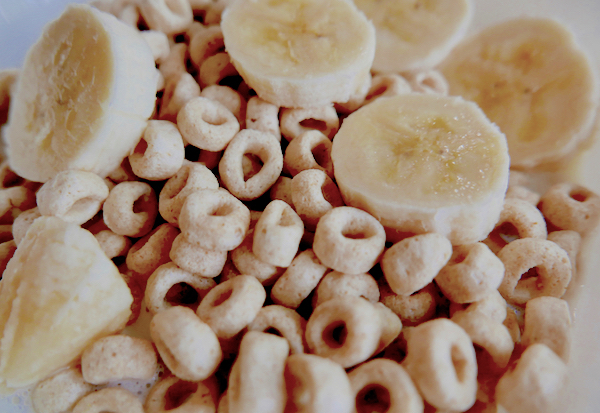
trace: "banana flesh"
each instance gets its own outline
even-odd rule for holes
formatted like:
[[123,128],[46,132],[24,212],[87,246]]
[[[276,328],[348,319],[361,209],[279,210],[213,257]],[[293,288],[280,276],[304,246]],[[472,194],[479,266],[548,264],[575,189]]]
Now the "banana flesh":
[[509,160],[505,137],[485,116],[477,106],[458,97],[448,97],[424,94],[411,94],[387,98],[381,98],[351,114],[344,122],[333,140],[332,156],[336,180],[346,204],[366,210],[380,220],[388,230],[406,233],[438,232],[446,236],[455,244],[475,242],[485,238],[498,220],[508,181]]
[[8,127],[6,133],[7,151],[11,168],[21,176],[33,181],[45,182],[62,170],[73,169],[87,170],[105,176],[117,167],[138,141],[154,108],[157,75],[151,50],[137,32],[112,16],[85,5],[71,5],[59,19],[45,27],[43,35],[28,53],[11,102]]
[[598,84],[588,59],[576,44],[570,31],[554,20],[537,18],[523,18],[506,22],[486,29],[457,47],[443,63],[440,68],[449,83],[451,94],[462,96],[477,103],[491,120],[497,124],[507,137],[513,167],[531,168],[541,164],[560,160],[574,151],[590,132],[598,104]]

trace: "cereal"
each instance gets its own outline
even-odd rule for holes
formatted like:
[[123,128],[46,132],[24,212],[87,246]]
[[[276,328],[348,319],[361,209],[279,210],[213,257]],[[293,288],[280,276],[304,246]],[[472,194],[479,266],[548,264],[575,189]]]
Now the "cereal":
[[207,58],[214,55],[224,49],[223,35],[219,25],[214,25],[210,26],[203,26],[203,28],[199,30],[191,37],[189,45],[190,57],[193,63],[199,68]]
[[571,264],[573,274],[575,274],[577,266],[577,259],[581,244],[582,240],[581,236],[578,232],[570,230],[562,230],[560,231],[555,231],[548,234],[548,240],[553,242],[566,251],[569,257]]
[[386,348],[398,337],[402,330],[402,323],[399,317],[389,308],[382,303],[378,302],[374,304],[375,309],[378,311],[380,324],[382,328],[378,347],[373,354],[378,354]]
[[302,219],[307,229],[312,230],[316,228],[317,223],[322,216],[333,208],[343,206],[344,204],[339,190],[335,184],[327,174],[321,170],[317,169],[310,169],[299,172],[292,180],[291,187],[291,196],[293,205],[299,215]]
[[31,398],[33,407],[36,413],[58,413],[72,409],[76,402],[81,398],[92,391],[93,387],[91,384],[85,382],[79,368],[72,367],[61,371],[38,383],[33,390]]
[[570,343],[571,318],[568,304],[566,301],[553,297],[538,297],[528,301],[525,308],[525,313],[524,330],[521,339],[522,345],[526,347],[536,343],[540,343],[544,344],[560,357],[565,363],[569,361]]
[[224,266],[227,259],[227,251],[217,250],[208,250],[187,241],[181,233],[174,239],[169,255],[173,262],[183,269],[191,273],[197,274],[203,277],[214,278],[220,274]]
[[573,230],[578,232],[583,235],[596,227],[600,221],[600,197],[588,189],[580,185],[565,183],[553,185],[541,198],[540,201],[540,209],[546,219],[553,225],[564,230]]
[[168,35],[170,35],[182,32],[192,23],[193,19],[192,10],[187,0],[147,0],[140,3],[140,11],[145,21],[151,29],[161,31]]
[[31,190],[24,186],[9,187],[11,188],[0,189],[0,225],[11,224],[13,223],[15,218],[23,211],[33,208],[35,205],[35,194]]
[[202,89],[201,96],[217,101],[226,107],[237,118],[240,125],[240,129],[244,129],[245,125],[246,107],[246,102],[239,92],[227,86],[216,85],[212,85]]
[[367,104],[380,97],[393,96],[411,93],[411,86],[405,78],[396,74],[378,74],[371,79],[371,86],[365,98],[364,104]]
[[417,293],[407,296],[395,294],[387,285],[380,287],[381,295],[381,302],[397,314],[403,323],[410,326],[417,325],[430,319],[434,316],[437,308],[437,300],[438,290],[432,282]]
[[270,133],[279,141],[281,141],[281,136],[279,120],[279,107],[261,99],[257,95],[248,100],[246,111],[246,128],[256,130],[263,132]]
[[195,98],[200,96],[200,87],[194,78],[189,73],[185,72],[165,79],[165,85],[159,112],[159,119],[174,122],[176,121],[178,113],[187,102]]
[[280,121],[281,133],[288,141],[291,141],[308,131],[313,130],[319,130],[331,140],[339,128],[339,120],[336,112],[333,106],[321,106],[323,107],[303,108],[282,108]]
[[105,412],[118,413],[145,413],[142,404],[138,397],[127,390],[115,387],[107,388],[91,393],[79,400],[73,409],[73,413],[101,413]]
[[483,298],[470,304],[465,308],[460,308],[462,307],[455,304],[451,304],[450,311],[451,316],[458,312],[479,312],[485,315],[494,321],[503,322],[507,315],[507,305],[506,301],[498,291],[494,290]]
[[215,413],[215,403],[211,395],[209,388],[202,382],[193,383],[180,380],[175,376],[171,376],[163,379],[155,384],[147,395],[144,407],[146,413],[185,413],[189,412],[208,413]]
[[155,60],[159,65],[169,56],[170,48],[169,42],[168,38],[166,34],[160,31],[156,30],[149,30],[140,32],[141,35],[151,48]]
[[142,237],[152,230],[158,211],[158,203],[156,195],[153,188],[149,185],[143,182],[122,182],[115,186],[110,192],[103,206],[103,218],[108,228],[117,234],[132,237]]
[[378,303],[380,294],[377,283],[373,277],[368,273],[348,274],[334,270],[326,274],[322,279],[317,288],[313,297],[313,308],[332,298],[350,295],[350,296],[361,297],[366,299],[372,303]]
[[132,244],[131,240],[127,237],[120,235],[116,234],[110,230],[104,230],[94,234],[100,246],[107,256],[107,257],[111,259],[117,257],[123,257],[127,256],[129,250]]
[[24,211],[16,217],[13,223],[12,228],[13,238],[17,246],[24,237],[27,230],[31,224],[34,220],[41,216],[41,213],[39,212],[39,208],[35,207],[28,210]]
[[238,73],[231,61],[228,54],[224,52],[221,52],[209,57],[203,61],[200,67],[200,71],[199,78],[201,86],[205,87],[218,84],[225,78],[238,75]]
[[413,92],[447,95],[449,90],[449,86],[442,73],[433,69],[425,70],[414,72],[409,72],[402,74],[409,82]]
[[188,52],[188,46],[184,43],[178,43],[171,46],[169,54],[159,66],[159,70],[165,79],[175,78],[180,75],[187,72],[186,63]]
[[236,249],[231,252],[230,257],[237,270],[243,274],[250,274],[266,286],[272,285],[283,273],[285,269],[265,262],[259,259],[253,252],[253,248],[254,230],[250,230],[241,244]]
[[247,326],[249,331],[272,332],[285,338],[289,344],[291,354],[304,354],[306,346],[304,336],[305,336],[306,322],[296,311],[279,305],[269,305],[262,308],[251,323]]
[[287,203],[293,207],[292,188],[292,178],[287,177],[282,175],[277,180],[270,189],[269,194],[271,200],[281,200]]
[[319,169],[325,172],[329,177],[333,179],[333,164],[331,160],[331,142],[326,135],[317,130],[311,130],[303,133],[291,141],[286,149],[284,157],[284,165],[293,177],[303,170],[312,169]]
[[537,205],[539,203],[541,196],[537,193],[531,190],[525,186],[517,185],[510,185],[510,183],[506,194],[506,198],[515,198],[527,201],[533,205]]

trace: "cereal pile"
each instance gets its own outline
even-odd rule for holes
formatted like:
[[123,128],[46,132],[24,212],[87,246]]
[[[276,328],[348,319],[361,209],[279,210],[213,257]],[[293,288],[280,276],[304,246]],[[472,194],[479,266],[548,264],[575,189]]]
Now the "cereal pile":
[[[32,385],[31,398],[35,413],[159,413],[164,411],[194,413],[545,412],[556,403],[567,379],[571,317],[564,295],[576,270],[581,241],[600,223],[600,197],[578,184],[557,183],[541,194],[532,189],[526,173],[510,170],[504,135],[472,104],[451,96],[447,80],[436,67],[465,32],[471,9],[456,17],[451,41],[404,67],[375,50],[375,29],[379,43],[381,32],[346,0],[320,1],[98,0],[93,6],[75,6],[66,11],[93,28],[97,17],[124,36],[147,43],[135,58],[141,62],[151,55],[155,64],[141,70],[144,81],[120,84],[128,93],[157,96],[153,113],[125,116],[108,131],[90,124],[78,149],[69,139],[44,141],[32,136],[30,153],[14,145],[17,115],[9,115],[8,159],[1,166],[0,285],[0,381],[12,388]],[[367,200],[360,199],[368,190],[351,180],[342,186],[335,137],[370,108],[405,100],[420,111],[419,105],[462,108],[471,128],[481,118],[485,128],[476,133],[488,172],[450,189],[465,192],[451,208],[432,206],[443,191],[436,187],[414,205]],[[268,10],[299,5],[293,19],[337,20],[317,13],[331,6],[330,13],[348,13],[363,44],[342,43],[349,56],[333,58],[346,78],[338,82],[316,71],[298,88],[299,74],[268,73],[261,49],[241,50],[231,36],[234,16],[247,16],[247,22],[281,21]],[[418,171],[409,178],[418,184],[422,159],[442,159],[444,179],[464,179],[465,148],[428,150],[419,138],[410,150],[393,154]],[[249,36],[270,36],[290,48],[271,50],[282,61],[293,61],[306,70],[296,52],[317,39],[324,54],[337,53],[320,39],[335,39],[336,33],[319,34],[316,26],[297,24],[298,45],[283,28],[278,34],[248,29]],[[0,109],[15,101],[25,87],[15,88],[20,71],[0,71]],[[105,384],[157,378],[145,399],[121,387]],[[437,112],[423,124],[446,137],[453,122]],[[149,338],[134,337],[126,326],[148,331]],[[58,92],[58,104],[76,85]],[[138,325],[144,314],[152,316],[149,326]],[[76,122],[66,109],[60,122]],[[263,14],[254,11],[255,4],[269,5]],[[56,151],[38,160],[39,149]],[[117,159],[120,167],[104,172]],[[391,210],[406,216],[383,216]]]

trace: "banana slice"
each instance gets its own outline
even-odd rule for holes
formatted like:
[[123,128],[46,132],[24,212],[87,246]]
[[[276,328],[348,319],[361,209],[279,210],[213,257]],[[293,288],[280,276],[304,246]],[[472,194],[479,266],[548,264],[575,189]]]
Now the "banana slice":
[[308,107],[323,106],[336,102],[345,102],[362,87],[371,67],[375,50],[375,31],[373,26],[350,0],[240,0],[230,5],[223,14],[221,24],[226,48],[233,63],[240,74],[262,99],[283,107]]
[[113,16],[84,5],[71,5],[57,20],[45,27],[43,34],[27,55],[17,83],[16,92],[12,97],[6,136],[10,166],[16,173],[32,181],[45,182],[62,170],[77,169],[94,172],[103,176],[116,169],[137,143],[154,108],[157,77],[152,51],[139,34]]
[[522,18],[513,20],[488,28],[457,47],[440,67],[450,86],[450,93],[476,102],[491,120],[497,124],[507,137],[513,167],[530,168],[543,163],[559,160],[572,152],[591,130],[598,103],[598,85],[589,61],[582,50],[576,45],[573,35],[562,25],[552,20],[537,18]]
[[353,0],[357,7],[364,12],[367,17],[373,21],[376,29],[376,51],[372,69],[379,72],[397,72],[428,69],[433,67],[442,61],[465,35],[473,16],[473,7],[472,0]]
[[42,379],[77,358],[88,344],[99,337],[113,333],[123,328],[128,320],[133,299],[130,290],[112,261],[108,259],[93,235],[88,231],[54,217],[40,217],[33,222],[8,265],[3,275],[0,294],[0,381],[13,388],[26,386]]
[[426,94],[410,94],[386,98],[381,98],[363,107],[346,118],[333,140],[332,155],[334,174],[346,204],[363,209],[375,216],[388,229],[388,239],[392,240],[401,233],[417,234],[435,232],[445,235],[455,245],[475,242],[485,238],[499,218],[508,181],[509,161],[505,137],[474,103],[465,101],[461,98]]

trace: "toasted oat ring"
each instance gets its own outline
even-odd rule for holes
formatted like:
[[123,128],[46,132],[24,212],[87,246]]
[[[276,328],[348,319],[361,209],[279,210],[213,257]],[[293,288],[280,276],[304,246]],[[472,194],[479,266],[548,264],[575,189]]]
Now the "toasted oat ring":
[[238,356],[231,370],[229,378],[228,398],[229,412],[259,413],[272,412],[283,412],[286,404],[286,390],[284,378],[285,363],[289,353],[289,346],[287,340],[273,335],[255,331],[251,331],[245,334],[241,342]]
[[182,166],[175,175],[168,180],[161,191],[159,197],[159,211],[162,217],[168,222],[178,227],[178,221],[181,210],[187,196],[199,189],[219,189],[219,184],[217,179],[214,175],[206,166],[200,163],[194,163],[185,161]]
[[359,297],[345,296],[334,298],[323,303],[314,310],[307,323],[306,330],[306,341],[311,352],[320,356],[329,358],[347,369],[370,358],[378,347],[381,334],[381,328],[378,311],[371,303]]
[[284,165],[293,177],[303,170],[312,169],[319,169],[324,171],[329,177],[333,179],[333,164],[331,158],[331,152],[332,144],[329,138],[321,132],[317,130],[310,130],[303,133],[289,143],[286,149],[284,157]]
[[[194,383],[181,380],[175,376],[169,376],[156,383],[150,390],[146,398],[144,406],[146,413],[215,413],[215,404],[208,387],[202,382],[198,382]],[[178,405],[178,407],[170,408],[172,405]]]
[[232,338],[250,323],[256,316],[265,302],[266,294],[264,288],[255,277],[247,275],[240,275],[218,285],[206,295],[198,307],[197,315],[210,326],[219,338]]
[[304,222],[307,229],[314,230],[320,218],[333,208],[343,206],[344,203],[339,190],[333,181],[324,171],[317,169],[310,169],[299,172],[292,180],[291,187],[292,203],[297,212]]
[[260,309],[253,321],[247,326],[249,331],[272,332],[283,337],[288,341],[290,348],[292,354],[301,354],[305,352],[305,338],[306,321],[294,310],[278,305],[269,305]]
[[259,280],[263,285],[267,286],[273,284],[285,270],[285,268],[278,267],[263,261],[256,256],[252,251],[254,233],[254,229],[248,231],[246,237],[240,245],[236,249],[231,252],[230,257],[237,270],[243,274],[250,274]]
[[408,347],[407,356],[403,364],[407,370],[425,400],[438,409],[464,411],[471,407],[475,401],[477,388],[477,364],[475,352],[472,342],[467,333],[456,324],[447,319],[436,319],[424,323],[412,329],[408,339]]
[[269,102],[264,101],[257,96],[253,96],[248,101],[246,109],[246,128],[257,130],[262,132],[271,133],[279,141],[281,141],[281,134],[278,113],[279,115],[279,107]]
[[[572,276],[571,264],[567,253],[556,244],[550,241],[533,238],[517,239],[505,246],[498,254],[505,267],[505,276],[498,290],[507,301],[517,304],[524,304],[530,299],[541,296],[552,296],[560,298],[565,292]],[[537,276],[522,279],[523,275],[535,267]]]
[[237,119],[227,108],[220,103],[204,97],[200,96],[188,101],[177,114],[177,125],[184,139],[189,143],[201,149],[213,152],[224,150],[238,132],[240,127]]
[[537,297],[527,302],[525,310],[525,316],[524,329],[521,341],[521,344],[526,347],[536,343],[542,343],[547,346],[566,362],[568,362],[571,342],[571,318],[568,303],[561,299],[553,297]]
[[[280,144],[271,134],[250,129],[246,129],[239,132],[231,141],[224,153],[219,165],[220,176],[226,188],[238,198],[245,201],[256,199],[266,192],[276,181],[280,175],[283,167],[283,156]],[[243,159],[246,154],[254,155],[260,159],[263,165],[259,172],[247,180],[244,180],[243,165]]]
[[139,3],[140,11],[143,17],[150,29],[161,31],[168,35],[176,34],[184,31],[193,21],[193,14],[188,0],[146,0]]
[[282,135],[289,141],[291,141],[301,135],[301,134],[310,130],[319,130],[331,140],[339,128],[339,119],[336,111],[332,104],[326,106],[307,108],[282,108],[280,124]]
[[355,401],[355,412],[377,411],[384,411],[390,413],[422,413],[424,408],[423,400],[411,378],[404,368],[396,362],[388,359],[373,359],[359,366],[348,374]]
[[214,288],[216,284],[214,280],[190,273],[177,267],[175,263],[171,262],[159,266],[149,278],[145,292],[145,300],[148,310],[153,314],[166,310],[172,306],[167,299],[167,295],[170,289],[177,284],[184,283],[193,288],[196,292],[198,296],[194,303],[184,303],[191,306],[196,304]]
[[[0,274],[2,274],[6,268],[6,267],[16,251],[17,246],[13,239],[5,242],[0,243]],[[1,291],[1,286],[0,289]]]
[[36,206],[36,195],[32,190],[25,186],[16,186],[11,188],[0,189],[0,225],[5,225],[12,224],[14,220],[20,213]]
[[504,276],[504,264],[483,242],[465,245],[455,246],[450,260],[439,272],[435,278],[436,283],[442,292],[447,298],[456,303],[471,303],[482,299],[491,293],[497,290]]
[[273,185],[270,189],[269,195],[271,200],[281,200],[287,203],[293,207],[292,190],[292,178],[281,175]]
[[100,246],[110,260],[111,259],[117,257],[125,257],[130,249],[132,244],[131,240],[127,237],[120,235],[116,234],[110,230],[102,230],[94,235]]
[[437,303],[436,296],[438,292],[433,282],[418,292],[408,296],[403,296],[395,294],[387,285],[380,287],[381,295],[381,302],[397,314],[404,325],[411,326],[417,325],[432,318],[437,310]]
[[33,222],[36,219],[41,216],[38,208],[34,207],[23,212],[16,217],[12,225],[12,229],[13,239],[17,246],[25,235],[29,227]]
[[78,400],[93,390],[93,386],[85,382],[79,369],[71,366],[70,368],[62,370],[54,375],[38,383],[31,394],[31,400],[35,413],[53,413],[66,411],[70,411]]
[[334,106],[337,112],[342,114],[347,115],[353,112],[362,106],[364,103],[372,82],[372,76],[370,72],[367,72],[364,77],[361,84],[357,88],[356,90],[352,92],[349,99],[345,102],[335,102]]
[[[504,369],[507,365],[514,349],[514,343],[509,331],[502,323],[492,320],[484,314],[476,311],[470,312],[461,312],[454,315],[451,320],[464,329],[471,339],[473,343],[484,349],[490,355],[493,368],[497,371]],[[489,362],[480,360],[480,368],[489,367]]]
[[216,54],[224,50],[224,40],[222,31],[219,25],[212,25],[210,26],[203,26],[203,29],[197,31],[190,39],[189,48],[190,56],[191,60],[197,68],[200,68],[202,64],[207,58]]
[[465,309],[463,305],[451,303],[450,308],[450,315],[453,317],[456,313],[463,312],[467,313],[474,312],[479,312],[485,315],[493,321],[500,322],[500,323],[504,321],[507,315],[507,306],[506,301],[498,291],[494,290],[481,299],[469,304]]
[[324,302],[335,297],[345,296],[347,295],[364,298],[372,303],[378,302],[380,297],[379,288],[374,278],[368,273],[349,274],[340,272],[335,270],[326,274],[320,282],[313,297],[312,307],[315,308]]
[[[572,271],[574,275],[577,267],[577,259],[581,244],[582,240],[581,236],[578,232],[571,230],[562,230],[549,233],[547,239],[555,243],[566,251],[571,261]],[[15,224],[17,221],[15,219]]]
[[519,185],[509,185],[505,196],[508,200],[508,198],[516,198],[524,200],[530,203],[535,206],[538,205],[541,196],[537,193],[533,191],[525,186]]
[[351,207],[337,207],[322,216],[317,226],[313,246],[313,250],[322,263],[337,271],[348,273],[361,273],[369,271],[379,259],[384,249],[385,241],[385,231],[380,222],[368,213],[359,209]]
[[244,129],[245,125],[246,107],[246,102],[239,92],[227,86],[217,85],[210,85],[203,89],[200,95],[207,98],[217,101],[230,110],[238,120],[240,124],[240,129]]
[[373,305],[378,312],[380,324],[382,329],[378,346],[374,353],[377,354],[385,349],[398,337],[402,330],[402,323],[398,315],[394,313],[391,309],[380,302],[378,302]]
[[84,350],[81,357],[82,374],[86,382],[93,384],[101,384],[124,379],[151,379],[158,367],[156,353],[152,344],[149,340],[122,335],[112,335],[103,337],[95,341]]
[[449,85],[442,73],[434,69],[429,69],[420,71],[403,73],[403,75],[409,82],[413,92],[420,93],[436,94],[447,95],[449,91]]
[[143,406],[138,396],[122,388],[116,387],[110,387],[91,393],[79,400],[73,409],[73,413],[102,413],[106,412],[117,413],[144,413]]
[[207,58],[202,62],[199,71],[199,82],[203,88],[220,83],[225,78],[239,75],[229,56],[227,52],[220,52]]
[[294,354],[287,357],[284,374],[288,396],[287,405],[291,411],[300,412],[325,413],[346,413],[351,412],[353,403],[352,392],[347,374],[340,365],[328,359],[310,354]]
[[192,273],[198,274],[203,277],[212,278],[218,276],[221,272],[227,259],[227,251],[217,250],[207,250],[189,242],[184,238],[183,234],[179,234],[174,240],[169,254],[170,258],[181,268]]
[[540,210],[549,222],[560,229],[576,231],[583,235],[596,227],[600,220],[600,197],[585,187],[579,185],[568,183],[561,183],[552,186],[540,199]]
[[184,43],[176,43],[171,46],[169,54],[161,63],[159,67],[159,72],[163,75],[163,79],[168,79],[176,77],[184,73],[187,73],[187,65],[186,65],[188,54],[188,46]]
[[160,31],[156,30],[146,30],[144,31],[140,31],[140,34],[149,46],[152,51],[153,56],[156,63],[161,64],[169,55],[170,50],[170,46],[168,36],[164,33]]
[[193,381],[201,381],[211,376],[217,368],[223,358],[218,338],[208,324],[199,319],[193,311],[187,307],[175,306],[154,315],[150,324],[150,334],[162,359],[172,373],[182,380]]
[[241,244],[248,230],[250,221],[250,213],[248,208],[238,199],[225,190],[201,189],[189,195],[186,199],[180,213],[179,222],[182,232],[188,241],[208,250],[219,250],[226,251],[233,250]]
[[192,75],[186,72],[164,79],[165,85],[159,112],[159,119],[172,122],[176,122],[178,113],[185,104],[192,99],[200,96],[200,87]]
[[369,103],[380,97],[387,97],[407,94],[413,92],[409,83],[404,77],[397,74],[378,74],[372,78],[370,87],[365,99],[364,105]]
[[276,200],[270,202],[265,208],[255,226],[252,247],[252,251],[260,260],[272,265],[280,267],[288,267],[296,255],[304,230],[304,225],[301,219],[293,209],[288,204],[283,201]]
[[40,213],[45,216],[56,216],[65,221],[80,225],[91,219],[102,207],[103,203],[109,195],[108,187],[102,179],[94,173],[83,171],[68,170],[60,172],[39,189],[36,196],[37,204]]
[[301,303],[315,288],[327,270],[326,266],[322,265],[311,248],[302,252],[295,257],[291,264],[275,283],[271,291],[271,297],[275,303],[291,308],[296,309]]
[[143,182],[129,182],[125,181],[115,186],[110,192],[103,206],[103,218],[106,225],[116,234],[133,237],[142,237],[152,230],[158,211],[158,203],[156,195],[153,188],[149,185]]

